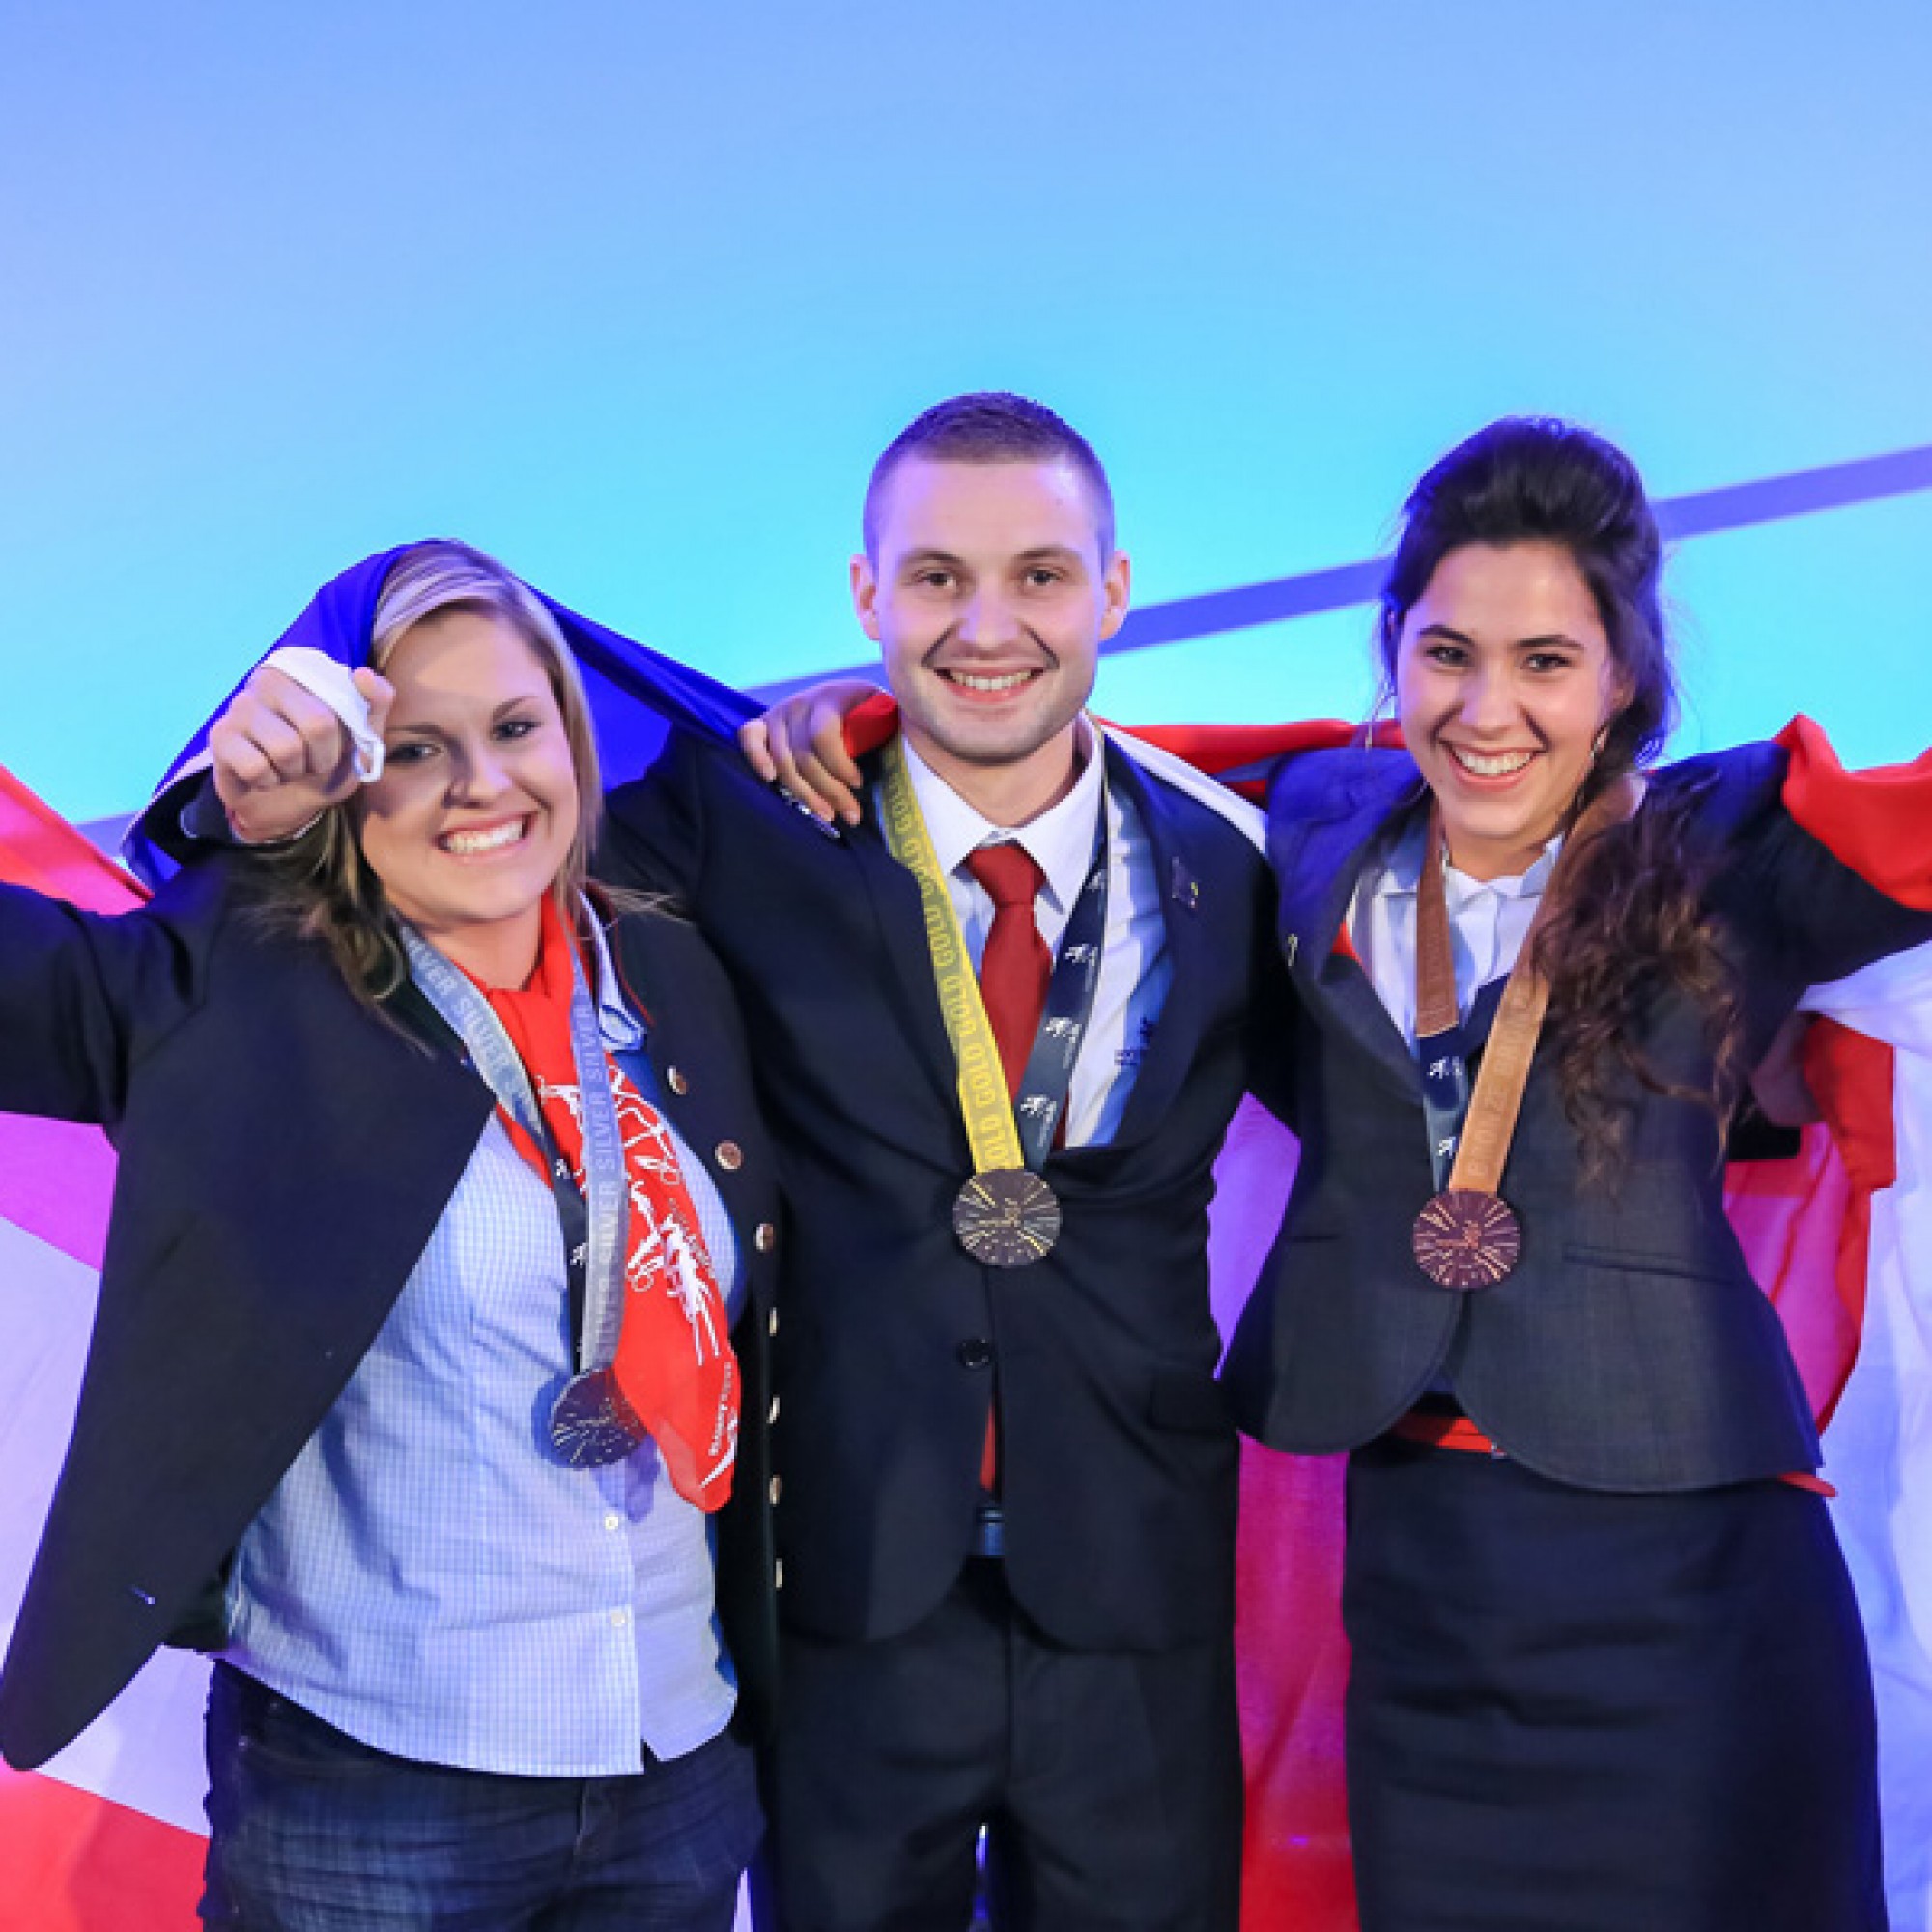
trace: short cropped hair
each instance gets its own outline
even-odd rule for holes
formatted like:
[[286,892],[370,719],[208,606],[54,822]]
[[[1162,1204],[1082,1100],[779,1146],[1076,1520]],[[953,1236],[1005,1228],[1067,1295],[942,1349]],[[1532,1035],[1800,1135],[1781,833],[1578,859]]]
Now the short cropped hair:
[[923,412],[890,443],[874,465],[864,500],[863,534],[867,555],[876,561],[880,495],[895,469],[907,459],[972,464],[1070,462],[1086,480],[1094,496],[1103,564],[1114,550],[1115,521],[1111,488],[1100,461],[1086,440],[1054,412],[1036,401],[1009,392],[976,392],[948,398]]

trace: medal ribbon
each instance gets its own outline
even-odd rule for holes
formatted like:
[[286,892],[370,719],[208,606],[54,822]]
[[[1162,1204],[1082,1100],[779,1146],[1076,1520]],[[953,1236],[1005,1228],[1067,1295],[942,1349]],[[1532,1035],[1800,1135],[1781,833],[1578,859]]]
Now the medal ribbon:
[[[621,1132],[608,1080],[579,1081],[584,1113],[582,1187],[547,1123],[526,1069],[498,1016],[473,982],[405,922],[398,922],[412,979],[445,1024],[457,1034],[502,1111],[542,1153],[545,1177],[558,1207],[576,1335],[576,1359],[579,1372],[609,1366],[622,1319],[625,1218],[625,1166]],[[579,1068],[603,1057],[593,1000],[572,951],[571,1052]]]
[[1065,931],[1048,987],[1046,1003],[1017,1095],[1009,1094],[995,1033],[985,1009],[964,937],[906,766],[902,742],[896,736],[884,747],[880,793],[881,818],[888,848],[917,882],[942,1013],[955,1058],[959,1100],[976,1172],[1042,1167],[1069,1093],[1072,1070],[1091,1014],[1099,973],[1107,909],[1108,838],[1103,794],[1092,865]]
[[724,1300],[668,1125],[606,1051],[591,991],[559,912],[546,899],[539,963],[527,991],[487,994],[405,924],[412,976],[440,1017],[460,1036],[532,1163],[550,1183],[563,1232],[579,1375],[559,1403],[558,1416],[581,1421],[586,1408],[601,1425],[588,1438],[554,1420],[552,1436],[568,1461],[584,1465],[611,1460],[650,1434],[680,1496],[708,1512],[728,1498],[738,1422],[738,1380]]
[[1437,1189],[1449,1191],[1497,1195],[1549,997],[1548,982],[1534,966],[1535,941],[1557,906],[1565,880],[1575,873],[1575,854],[1609,825],[1630,815],[1639,795],[1634,782],[1625,779],[1606,788],[1587,809],[1564,843],[1504,987],[1472,1093],[1467,1074],[1455,980],[1444,874],[1444,839],[1439,808],[1432,802],[1426,853],[1418,885],[1416,941],[1416,1050],[1422,1076],[1432,1169]]

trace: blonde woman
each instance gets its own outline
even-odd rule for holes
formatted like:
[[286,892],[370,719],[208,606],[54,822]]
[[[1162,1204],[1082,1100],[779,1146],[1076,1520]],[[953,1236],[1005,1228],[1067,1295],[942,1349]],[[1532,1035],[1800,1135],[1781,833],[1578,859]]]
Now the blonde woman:
[[729,988],[695,932],[663,908],[587,894],[584,863],[601,803],[596,750],[565,625],[586,630],[478,552],[440,542],[373,557],[327,587],[242,695],[200,761],[236,802],[294,757],[316,685],[358,719],[303,776],[319,816],[293,843],[200,858],[137,913],[106,920],[14,888],[0,893],[0,1107],[105,1122],[122,1154],[96,1335],[70,1454],[0,1685],[0,1744],[14,1764],[38,1764],[88,1724],[161,1642],[190,1640],[217,1655],[208,1720],[211,1834],[204,1922],[244,1928],[725,1928],[761,1827],[747,1736],[762,1724],[771,1649],[762,1354],[776,1196]]

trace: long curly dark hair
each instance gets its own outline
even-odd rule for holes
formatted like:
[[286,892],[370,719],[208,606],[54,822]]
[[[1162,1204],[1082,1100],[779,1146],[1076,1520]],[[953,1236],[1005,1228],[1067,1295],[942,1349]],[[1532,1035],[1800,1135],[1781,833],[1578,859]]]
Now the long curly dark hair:
[[[1725,1121],[1742,1088],[1742,1010],[1739,994],[1702,898],[1708,865],[1692,857],[1684,832],[1696,799],[1688,788],[1654,789],[1641,810],[1576,854],[1563,907],[1542,928],[1535,962],[1551,985],[1548,1035],[1566,1112],[1581,1142],[1585,1175],[1602,1179],[1615,1171],[1627,1142],[1636,1087],[1703,1104]],[[1678,696],[1659,593],[1662,555],[1660,530],[1636,469],[1621,451],[1587,429],[1556,419],[1509,418],[1489,425],[1436,462],[1411,492],[1380,601],[1377,640],[1385,690],[1394,691],[1402,624],[1446,555],[1466,544],[1557,543],[1567,552],[1593,596],[1625,697],[1603,730],[1595,762],[1570,808],[1568,824],[1610,782],[1654,761],[1675,722]],[[1715,1064],[1711,1088],[1690,1091],[1658,1078],[1637,1048],[1645,1008],[1666,989],[1685,994],[1701,1009]]]

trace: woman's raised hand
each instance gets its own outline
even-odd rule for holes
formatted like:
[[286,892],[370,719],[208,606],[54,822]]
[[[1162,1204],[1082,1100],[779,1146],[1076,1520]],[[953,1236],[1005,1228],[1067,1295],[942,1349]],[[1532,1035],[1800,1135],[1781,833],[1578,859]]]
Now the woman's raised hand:
[[786,697],[740,728],[739,745],[746,759],[766,782],[777,782],[820,818],[857,825],[861,816],[859,793],[864,778],[845,745],[844,722],[848,713],[880,695],[877,686],[858,680],[830,680]]
[[[293,838],[308,828],[326,809],[352,795],[359,782],[350,734],[335,712],[297,681],[270,665],[258,668],[208,732],[213,783],[236,838],[245,844],[270,843]],[[353,680],[369,706],[371,730],[381,735],[394,694],[392,685],[366,667],[354,671]]]

